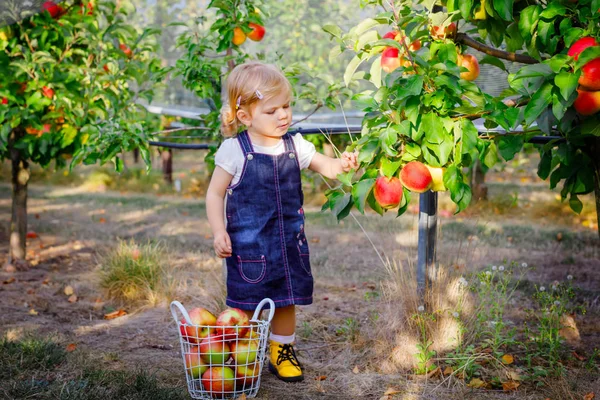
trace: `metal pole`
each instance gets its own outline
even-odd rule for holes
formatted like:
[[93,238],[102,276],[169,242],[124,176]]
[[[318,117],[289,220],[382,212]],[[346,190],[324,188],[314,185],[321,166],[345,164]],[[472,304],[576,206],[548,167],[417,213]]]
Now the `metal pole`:
[[420,194],[419,203],[418,245],[417,276],[417,288],[419,296],[423,304],[425,297],[425,289],[430,286],[429,275],[432,270],[435,266],[436,240],[437,228],[437,216],[438,192],[428,191]]

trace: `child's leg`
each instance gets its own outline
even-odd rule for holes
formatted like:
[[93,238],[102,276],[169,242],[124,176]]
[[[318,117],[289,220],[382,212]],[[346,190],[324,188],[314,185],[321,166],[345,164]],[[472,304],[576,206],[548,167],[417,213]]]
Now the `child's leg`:
[[295,332],[296,320],[295,305],[277,308],[271,323],[270,352],[270,357],[269,370],[273,373],[280,379],[287,382],[294,382],[303,380],[303,375],[301,367],[298,361],[294,350],[292,344],[295,338]]

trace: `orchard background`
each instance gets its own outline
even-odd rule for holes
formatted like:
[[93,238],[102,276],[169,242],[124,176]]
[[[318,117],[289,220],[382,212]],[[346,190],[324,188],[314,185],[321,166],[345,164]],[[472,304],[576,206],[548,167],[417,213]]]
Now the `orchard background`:
[[[167,308],[171,299],[220,312],[225,306],[220,260],[214,256],[203,200],[216,144],[222,78],[235,64],[251,58],[277,63],[294,83],[296,127],[362,126],[361,134],[307,137],[332,156],[347,146],[360,152],[361,169],[329,183],[312,174],[304,174],[308,229],[315,280],[315,303],[299,312],[297,348],[308,378],[293,389],[265,373],[258,398],[326,398],[447,399],[456,398],[593,399],[599,391],[600,287],[597,203],[600,196],[598,115],[600,80],[594,61],[599,58],[600,1],[331,1],[287,1],[215,0],[211,2],[119,1],[6,3],[0,7],[0,175],[0,265],[1,316],[0,393],[2,398],[188,398],[176,330]],[[437,267],[429,271],[430,284],[423,298],[417,295],[415,271],[419,190],[439,189]],[[212,143],[208,150],[176,150],[149,146],[150,139],[178,143]],[[377,182],[401,179],[401,190],[377,189]],[[411,178],[407,163],[425,163],[429,168]],[[581,38],[590,38],[577,55],[569,52]],[[256,24],[265,28],[264,38],[256,37]],[[442,173],[429,181],[429,170]]]

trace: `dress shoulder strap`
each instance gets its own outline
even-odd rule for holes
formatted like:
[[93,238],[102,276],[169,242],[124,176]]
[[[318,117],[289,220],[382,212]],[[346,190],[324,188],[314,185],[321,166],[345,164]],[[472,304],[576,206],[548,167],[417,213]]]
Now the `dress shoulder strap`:
[[237,138],[240,144],[240,146],[245,157],[247,153],[251,153],[254,152],[250,139],[246,130],[237,135]]

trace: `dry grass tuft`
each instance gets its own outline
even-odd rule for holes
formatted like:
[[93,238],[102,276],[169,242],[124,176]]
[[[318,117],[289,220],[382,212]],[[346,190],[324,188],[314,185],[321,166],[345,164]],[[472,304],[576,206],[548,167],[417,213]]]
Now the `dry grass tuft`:
[[115,301],[137,306],[157,306],[171,301],[175,292],[175,283],[168,271],[168,256],[164,247],[160,244],[147,243],[142,245],[131,242],[120,241],[116,248],[101,256],[100,263],[100,286],[105,289],[109,298]]
[[456,317],[474,313],[474,302],[468,292],[463,278],[454,274],[454,270],[441,266],[430,273],[430,286],[425,290],[424,301],[417,295],[417,285],[414,266],[392,260],[386,265],[387,279],[382,282],[382,303],[381,312],[376,324],[375,333],[376,348],[378,356],[385,359],[381,365],[383,372],[394,373],[414,368],[416,363],[417,346],[421,339],[421,329],[415,317],[425,312],[436,318],[418,318],[419,322],[425,324],[426,337],[433,341],[430,349],[439,354],[455,349],[462,342],[462,329]]

